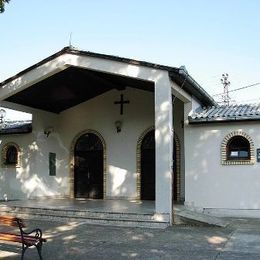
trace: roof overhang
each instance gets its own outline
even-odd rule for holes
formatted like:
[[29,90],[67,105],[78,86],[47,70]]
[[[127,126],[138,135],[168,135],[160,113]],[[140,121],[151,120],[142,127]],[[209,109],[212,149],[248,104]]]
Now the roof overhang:
[[198,125],[198,124],[219,123],[242,122],[248,121],[249,122],[256,121],[260,121],[260,117],[241,117],[237,116],[239,117],[225,118],[208,118],[198,119],[194,119],[188,116],[189,124]]
[[148,91],[153,91],[154,87],[152,82],[140,80],[134,78],[121,76],[87,69],[78,67],[70,66],[63,70],[24,89],[6,98],[5,101],[6,101],[47,111],[55,113],[59,113],[69,108],[91,99],[113,89],[123,90],[127,87],[131,87]]
[[172,81],[173,81],[187,92],[197,98],[205,105],[215,105],[214,100],[186,73],[179,69],[141,61],[134,60],[113,56],[81,51],[66,47],[59,52],[49,57],[6,80],[0,84],[0,100],[11,102],[56,113],[60,113],[62,111],[113,89],[123,90],[127,87],[131,87],[148,91],[154,91],[154,83],[163,71],[167,73]]
[[201,102],[203,106],[216,106],[217,104],[213,98],[192,78],[188,73],[187,71],[181,68],[173,68],[169,71],[169,75],[172,81],[176,83],[177,85],[181,86],[181,88],[191,95],[195,97]]

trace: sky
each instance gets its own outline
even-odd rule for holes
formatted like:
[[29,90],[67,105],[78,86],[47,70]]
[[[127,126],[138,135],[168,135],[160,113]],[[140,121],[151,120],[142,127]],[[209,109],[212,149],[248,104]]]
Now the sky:
[[[147,61],[175,67],[185,66],[191,76],[211,95],[222,93],[223,87],[220,80],[223,73],[228,73],[230,83],[229,90],[240,88],[260,82],[260,0],[254,0],[184,0],[180,1],[172,0],[75,0],[47,0],[43,1],[27,0],[12,0],[6,7],[6,11],[0,15],[0,82],[47,57],[69,45],[70,33],[72,45],[78,49]],[[260,84],[252,87],[230,93],[231,100],[238,103],[260,103]],[[218,100],[218,96],[214,96]]]

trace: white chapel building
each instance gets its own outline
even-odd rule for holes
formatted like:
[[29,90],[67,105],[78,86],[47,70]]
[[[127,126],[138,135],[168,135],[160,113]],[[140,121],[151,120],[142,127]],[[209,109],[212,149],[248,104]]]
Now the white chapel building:
[[1,106],[32,114],[32,122],[19,130],[2,129],[0,138],[1,142],[0,200],[9,200],[43,198],[79,198],[105,200],[111,199],[122,200],[155,200],[154,212],[168,214],[171,219],[174,203],[183,204],[189,207],[209,211],[242,210],[260,211],[260,153],[258,149],[260,145],[260,105],[218,106],[214,100],[188,73],[184,67],[177,68],[159,65],[147,62],[77,50],[67,46],[57,53],[28,68],[0,84],[0,94]]

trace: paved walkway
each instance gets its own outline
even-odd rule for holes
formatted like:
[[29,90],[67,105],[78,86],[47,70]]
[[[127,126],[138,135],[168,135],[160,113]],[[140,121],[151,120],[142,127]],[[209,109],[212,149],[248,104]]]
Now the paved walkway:
[[[206,259],[226,259],[230,260],[235,259],[260,259],[260,221],[246,220],[239,221],[231,221],[231,225],[226,228],[200,227],[192,226],[177,226],[168,228],[164,230],[113,227],[105,226],[95,226],[74,222],[66,223],[50,221],[28,221],[28,228],[41,227],[48,241],[43,248],[43,254],[44,260],[51,259],[74,259],[139,259]],[[0,242],[0,259],[20,259],[20,248],[15,245],[8,245]],[[26,259],[38,259],[36,249],[31,249],[26,252]]]

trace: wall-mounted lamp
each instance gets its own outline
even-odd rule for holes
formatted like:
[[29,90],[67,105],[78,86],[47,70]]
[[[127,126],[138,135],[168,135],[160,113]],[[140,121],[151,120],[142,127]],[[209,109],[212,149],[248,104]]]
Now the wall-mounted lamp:
[[54,130],[54,128],[52,127],[48,127],[44,129],[44,133],[46,136],[47,138]]
[[117,132],[117,133],[121,132],[122,126],[122,121],[118,120],[116,122],[115,120],[115,125]]

